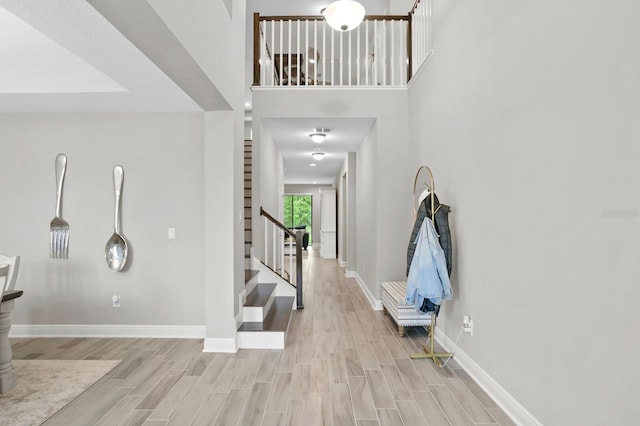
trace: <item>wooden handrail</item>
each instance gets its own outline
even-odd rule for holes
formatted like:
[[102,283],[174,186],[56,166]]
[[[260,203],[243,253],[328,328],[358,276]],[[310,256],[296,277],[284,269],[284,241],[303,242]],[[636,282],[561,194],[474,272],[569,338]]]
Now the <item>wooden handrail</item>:
[[260,215],[265,217],[269,220],[276,226],[282,230],[290,236],[294,238],[296,237],[296,233],[293,232],[283,224],[276,219],[268,213],[261,207],[260,208]]
[[[254,23],[255,21],[255,15],[258,15],[260,21],[294,21],[298,20],[303,21],[307,20],[312,21],[323,21],[325,20],[324,16],[320,15],[294,16],[296,15],[282,16],[260,16],[256,12],[254,15]],[[364,20],[392,20],[403,21],[408,19],[408,17],[404,15],[365,15]]]

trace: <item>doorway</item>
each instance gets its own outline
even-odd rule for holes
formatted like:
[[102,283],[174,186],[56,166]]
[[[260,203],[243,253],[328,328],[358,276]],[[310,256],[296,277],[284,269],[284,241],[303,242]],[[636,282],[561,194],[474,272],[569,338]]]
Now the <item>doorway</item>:
[[313,243],[312,238],[312,195],[283,195],[283,222],[286,227],[290,229],[299,229],[305,231],[305,237],[303,243],[303,247],[305,248]]

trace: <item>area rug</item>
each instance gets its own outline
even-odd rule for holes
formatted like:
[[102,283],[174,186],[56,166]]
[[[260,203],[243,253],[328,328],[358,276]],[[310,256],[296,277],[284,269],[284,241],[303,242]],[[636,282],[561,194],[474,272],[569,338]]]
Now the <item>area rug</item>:
[[17,379],[17,386],[4,394],[0,395],[0,425],[23,426],[39,425],[79,395],[115,367],[121,361],[87,360],[12,360]]

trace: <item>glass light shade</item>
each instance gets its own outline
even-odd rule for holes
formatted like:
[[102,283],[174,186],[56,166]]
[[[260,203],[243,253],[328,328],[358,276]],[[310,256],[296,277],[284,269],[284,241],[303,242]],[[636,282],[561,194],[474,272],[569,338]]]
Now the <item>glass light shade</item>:
[[313,133],[309,135],[314,143],[322,143],[326,137],[326,134],[324,133]]
[[365,8],[359,3],[352,0],[339,0],[332,3],[324,9],[321,12],[330,26],[335,30],[344,32],[352,30],[358,26],[362,21],[365,15]]
[[314,152],[311,154],[314,159],[315,160],[319,161],[322,160],[325,154],[321,152]]

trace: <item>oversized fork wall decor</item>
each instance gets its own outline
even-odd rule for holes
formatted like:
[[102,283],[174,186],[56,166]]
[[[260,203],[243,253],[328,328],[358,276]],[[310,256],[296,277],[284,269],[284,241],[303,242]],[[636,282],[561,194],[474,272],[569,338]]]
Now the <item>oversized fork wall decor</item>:
[[61,218],[62,206],[62,196],[64,179],[66,172],[67,159],[66,155],[61,153],[57,156],[55,161],[56,183],[56,208],[55,215],[50,224],[50,257],[53,258],[68,259],[69,228],[69,224]]

